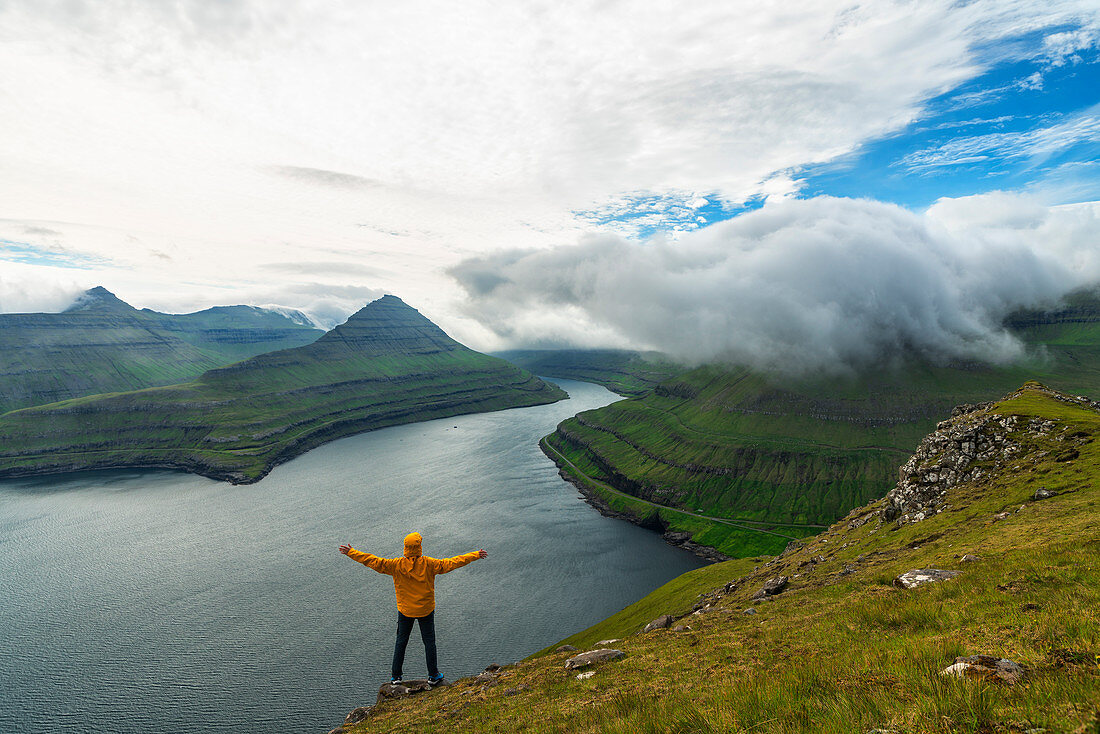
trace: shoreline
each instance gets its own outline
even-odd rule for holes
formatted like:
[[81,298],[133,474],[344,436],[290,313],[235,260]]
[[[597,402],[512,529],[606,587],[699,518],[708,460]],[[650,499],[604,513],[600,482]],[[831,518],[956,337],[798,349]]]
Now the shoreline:
[[556,457],[548,451],[542,440],[539,440],[539,449],[558,467],[558,474],[562,479],[576,488],[584,501],[605,517],[623,520],[648,530],[659,533],[664,541],[672,546],[691,553],[710,563],[715,563],[731,559],[713,548],[692,541],[690,533],[673,531],[654,523],[646,521],[632,514],[615,510],[595,491],[585,485],[583,481],[575,477],[565,470]]

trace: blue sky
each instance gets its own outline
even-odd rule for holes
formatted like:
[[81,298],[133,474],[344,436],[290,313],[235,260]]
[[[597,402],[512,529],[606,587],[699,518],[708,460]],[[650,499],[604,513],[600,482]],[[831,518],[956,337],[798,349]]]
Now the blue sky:
[[[997,190],[1032,191],[1053,204],[1100,200],[1100,50],[1093,48],[1075,54],[1056,65],[1043,56],[994,63],[988,71],[942,95],[929,99],[923,116],[895,134],[865,144],[844,159],[800,171],[803,196],[825,195],[874,198],[922,209],[942,197],[959,197]],[[1038,45],[1037,40],[1011,42],[1013,47]]]
[[[940,198],[964,197],[996,191],[1025,192],[1052,206],[1100,200],[1100,48],[1093,44],[1063,54],[1053,53],[1046,39],[1063,33],[1073,38],[1077,28],[1064,26],[1002,40],[981,49],[975,64],[983,70],[944,93],[928,97],[914,120],[882,137],[867,140],[848,153],[826,163],[792,167],[787,173],[797,182],[797,197],[831,196],[875,199],[922,211]],[[626,194],[611,205],[575,212],[580,219],[636,239],[695,230],[759,209],[768,197],[759,194],[740,201],[725,200],[720,193],[712,191],[689,195]]]

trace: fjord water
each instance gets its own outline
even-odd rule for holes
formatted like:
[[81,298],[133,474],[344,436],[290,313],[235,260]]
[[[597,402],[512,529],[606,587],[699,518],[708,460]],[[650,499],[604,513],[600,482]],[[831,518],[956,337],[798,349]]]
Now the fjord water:
[[[561,480],[536,443],[562,419],[618,399],[600,386],[561,380],[571,399],[554,404],[412,424],[341,439],[277,468],[258,484],[237,487],[181,473],[127,471],[0,482],[0,732],[322,732],[340,723],[349,709],[373,702],[378,685],[388,679],[396,619],[391,580],[338,554],[341,541],[382,556],[400,555],[402,537],[413,529],[423,533],[425,553],[441,558],[485,547],[490,557],[437,579],[437,627],[441,668],[451,679],[477,672],[490,662],[510,663],[609,615],[701,561],[633,525],[601,517]],[[419,632],[414,631],[405,666],[406,678],[425,675]]]

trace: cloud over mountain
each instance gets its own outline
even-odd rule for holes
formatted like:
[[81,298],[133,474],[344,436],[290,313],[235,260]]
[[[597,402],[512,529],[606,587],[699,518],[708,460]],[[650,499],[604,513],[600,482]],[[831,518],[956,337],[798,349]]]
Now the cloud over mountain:
[[975,359],[1000,363],[1020,356],[1023,347],[1000,326],[1005,315],[1020,307],[1052,305],[1069,290],[1100,281],[1100,254],[1095,241],[1100,207],[1089,205],[1051,209],[1015,195],[993,194],[939,202],[923,214],[875,201],[822,197],[782,202],[671,241],[659,238],[640,243],[609,235],[589,237],[574,245],[545,250],[518,250],[467,259],[449,271],[469,293],[468,313],[514,344],[568,342],[577,344],[614,343],[659,349],[688,361],[727,360],[785,372],[860,367],[898,354],[915,352],[932,359]]

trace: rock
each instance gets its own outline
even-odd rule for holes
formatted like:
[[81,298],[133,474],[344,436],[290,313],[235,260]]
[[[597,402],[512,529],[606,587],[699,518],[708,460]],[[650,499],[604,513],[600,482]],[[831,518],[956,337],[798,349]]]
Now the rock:
[[880,516],[886,522],[895,521],[897,525],[918,522],[945,510],[948,491],[959,484],[977,480],[984,476],[984,470],[974,463],[1008,458],[1023,450],[1007,436],[1018,425],[1017,416],[1003,416],[987,410],[993,404],[988,404],[958,406],[952,413],[952,418],[937,425],[937,430],[925,438],[909,461],[899,470],[899,482],[887,495]]
[[347,724],[356,724],[366,719],[371,715],[373,707],[371,706],[362,706],[354,709],[346,716],[344,723]]
[[993,516],[993,519],[996,521],[1006,519],[1011,516],[1011,512],[1006,511],[1004,512],[998,513]]
[[333,729],[328,732],[328,734],[345,734],[345,730],[342,726]]
[[484,669],[484,672],[495,673],[502,670],[502,666],[498,664],[492,663]]
[[970,554],[965,554],[960,558],[960,562],[964,562],[968,563],[973,562],[977,562],[981,560],[981,557],[976,555]]
[[576,680],[587,680],[595,675],[595,671],[586,671],[588,672],[583,672],[576,675]]
[[961,656],[956,658],[954,663],[939,674],[946,676],[969,677],[990,680],[998,680],[1011,684],[1018,682],[1024,675],[1025,671],[1020,665],[1010,660],[980,654],[965,657]]
[[517,687],[509,688],[504,690],[503,695],[507,696],[511,696],[516,695],[521,692],[530,689],[528,685],[523,684]]
[[672,632],[679,632],[690,631],[692,627],[685,625],[676,625],[669,630]]
[[1035,492],[1032,499],[1036,501],[1047,499],[1053,497],[1058,494],[1043,487],[1039,487]]
[[555,652],[570,652],[575,651],[579,648],[571,645],[566,644],[560,646],[556,648]]
[[643,633],[647,633],[656,630],[669,628],[674,620],[671,616],[666,614],[660,616],[649,623],[643,628]]
[[595,647],[603,647],[614,644],[621,641],[621,638],[611,638],[613,639],[602,640],[595,643]]
[[776,595],[782,592],[786,587],[788,583],[788,577],[784,576],[779,576],[770,579],[764,583],[760,590],[755,593],[752,598],[756,599],[760,599]]
[[606,662],[624,657],[626,653],[617,649],[602,648],[588,651],[568,659],[565,664],[566,669],[574,669]]
[[902,574],[895,578],[893,582],[895,586],[906,589],[910,589],[923,584],[943,581],[955,577],[960,573],[959,571],[928,568],[925,569],[915,569]]
[[751,607],[749,608],[744,609],[742,613],[748,615],[754,615],[758,613],[756,609]]
[[387,683],[382,685],[379,690],[376,703],[388,698],[402,698],[411,695],[432,690],[433,686],[430,682],[424,679],[417,680],[408,680],[401,683]]

